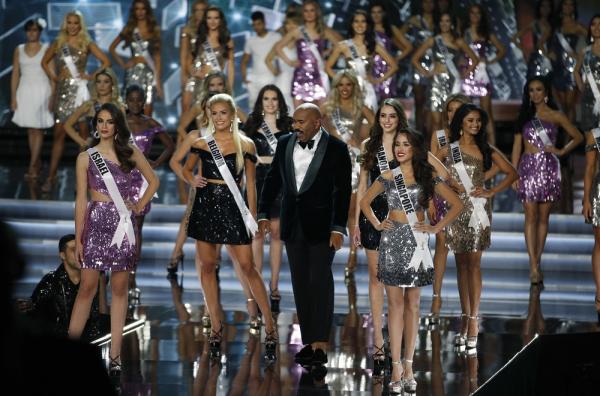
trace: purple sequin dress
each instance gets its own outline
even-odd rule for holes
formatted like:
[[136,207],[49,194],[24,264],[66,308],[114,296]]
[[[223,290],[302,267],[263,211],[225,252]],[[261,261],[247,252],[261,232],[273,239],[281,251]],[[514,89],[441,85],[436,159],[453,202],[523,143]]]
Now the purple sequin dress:
[[[470,31],[467,31],[465,35],[465,40],[470,47],[479,59],[480,63],[476,67],[474,71],[469,73],[467,77],[463,80],[462,89],[464,94],[471,97],[484,97],[492,94],[492,84],[486,69],[486,65],[487,53],[489,44],[487,40],[474,40],[471,38]],[[473,61],[467,57],[468,61],[468,64],[463,66],[461,71],[465,70],[473,64]]]
[[[142,131],[136,134],[132,134],[133,137],[137,146],[146,157],[149,154],[153,140],[156,134],[161,133],[165,131],[163,126],[157,127]],[[137,202],[143,197],[142,187],[144,180],[140,171],[137,168],[131,171],[132,177],[132,202]],[[148,203],[140,213],[138,216],[145,216],[150,211],[151,203]]]
[[[374,85],[375,90],[378,101],[388,98],[396,97],[396,77],[394,76],[378,84]],[[373,58],[373,65],[371,69],[372,75],[375,78],[381,78],[387,73],[389,66],[383,58],[379,54],[375,54]],[[376,32],[377,41],[381,46],[385,48],[387,52],[391,54],[393,50],[392,43],[392,39],[382,32]]]
[[[292,95],[294,99],[306,102],[314,102],[325,98],[327,94],[328,83],[327,76],[324,70],[320,70],[319,66],[319,62],[315,57],[308,44],[303,38],[296,41],[297,51],[297,56],[300,66],[294,69],[292,84]],[[320,53],[324,52],[325,46],[325,39],[318,39],[314,41]]]
[[[531,120],[525,124],[522,132],[524,140],[528,142],[540,150],[540,152],[533,154],[522,154],[518,167],[519,183],[518,193],[519,199],[523,202],[551,202],[558,201],[560,197],[561,187],[560,167],[558,159],[552,154],[543,151],[544,145],[541,139],[537,134],[533,126]],[[554,124],[545,121],[541,121],[551,141],[556,144],[558,129]]]
[[[127,237],[124,238],[120,248],[111,243],[119,221],[119,214],[113,202],[90,201],[88,205],[82,237],[83,257],[82,269],[91,269],[105,271],[130,271],[135,268],[136,258],[136,246],[129,243]],[[132,186],[132,173],[124,173],[117,164],[105,158],[106,163],[124,200],[131,200]],[[87,172],[88,188],[108,196],[108,191],[102,177],[90,158]],[[134,215],[131,220],[135,224]]]

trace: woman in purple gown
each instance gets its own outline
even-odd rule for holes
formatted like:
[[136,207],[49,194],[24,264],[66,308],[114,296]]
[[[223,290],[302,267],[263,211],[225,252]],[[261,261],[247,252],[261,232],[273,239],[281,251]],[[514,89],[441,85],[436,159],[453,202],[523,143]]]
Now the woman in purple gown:
[[[76,300],[72,312],[68,332],[70,337],[79,338],[89,317],[90,307],[97,290],[100,271],[111,271],[111,339],[109,373],[113,376],[120,376],[121,370],[120,354],[127,308],[128,286],[128,274],[135,267],[136,251],[135,235],[132,225],[135,221],[134,216],[142,211],[158,188],[159,181],[142,152],[129,144],[130,134],[124,115],[118,107],[111,103],[105,103],[100,107],[93,120],[95,140],[90,149],[79,154],[76,164],[77,193],[75,207],[76,255],[81,264],[81,280]],[[132,173],[133,169],[139,169],[150,185],[139,202],[133,202]],[[112,179],[106,175],[112,175]]]
[[[319,3],[315,0],[305,0],[302,8],[304,23],[303,25],[287,33],[274,47],[275,51],[281,60],[290,66],[295,68],[292,83],[292,96],[294,100],[294,108],[305,102],[312,102],[318,105],[324,100],[329,89],[329,82],[324,65],[324,56],[327,40],[333,46],[341,40],[341,35],[325,25]],[[297,61],[291,61],[283,49],[292,41],[296,41],[297,53]]]
[[[152,168],[155,169],[160,166],[168,160],[174,151],[174,144],[172,139],[168,135],[164,127],[151,117],[144,115],[145,94],[144,90],[141,86],[135,85],[130,85],[127,89],[126,94],[127,112],[127,121],[132,134],[133,141],[137,147],[146,157]],[[145,216],[150,210],[150,203],[148,203],[140,213],[136,214],[136,234],[137,246],[136,265],[129,278],[129,282],[130,293],[133,299],[139,300],[139,290],[136,285],[136,280],[135,276],[137,265],[141,259],[142,231]],[[140,171],[132,170],[132,198],[133,202],[138,202],[143,195],[147,187],[147,183]],[[159,157],[154,160],[148,159],[155,136],[159,138],[164,148]]]
[[[559,158],[567,154],[583,141],[583,136],[557,107],[552,99],[549,80],[537,76],[528,80],[524,88],[523,98],[512,153],[512,162],[518,171],[519,179],[514,184],[525,210],[525,237],[529,258],[531,284],[539,284],[544,281],[540,266],[542,253],[548,230],[548,220],[552,203],[559,200],[561,189],[561,176]],[[556,148],[559,128],[563,128],[572,139],[562,149]]]

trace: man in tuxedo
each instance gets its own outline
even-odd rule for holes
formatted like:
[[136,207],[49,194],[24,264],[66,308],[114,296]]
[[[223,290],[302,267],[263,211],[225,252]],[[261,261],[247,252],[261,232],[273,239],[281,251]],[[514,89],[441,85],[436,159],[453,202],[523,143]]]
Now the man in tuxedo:
[[296,356],[296,362],[305,365],[321,365],[327,362],[326,352],[333,318],[334,288],[331,266],[335,252],[341,248],[345,233],[351,193],[351,162],[346,144],[328,134],[321,126],[321,112],[314,104],[306,103],[299,106],[294,113],[293,134],[282,137],[278,143],[275,155],[261,194],[258,217],[260,232],[269,232],[269,215],[271,206],[281,190],[282,196],[280,221],[281,237],[285,244],[290,266],[294,296],[304,347]]

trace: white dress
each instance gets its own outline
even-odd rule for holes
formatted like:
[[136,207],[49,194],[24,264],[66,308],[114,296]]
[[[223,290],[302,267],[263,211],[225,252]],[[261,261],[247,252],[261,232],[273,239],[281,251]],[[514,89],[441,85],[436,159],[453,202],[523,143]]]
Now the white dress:
[[51,88],[50,81],[41,66],[41,61],[49,44],[43,44],[41,48],[35,56],[31,57],[25,53],[25,44],[18,45],[19,57],[19,65],[21,74],[16,93],[17,108],[13,116],[12,121],[20,127],[42,129],[50,128],[55,123],[52,114],[48,109],[51,92]]
[[[279,59],[278,61],[280,70],[280,74],[276,77],[276,85],[279,87],[288,106],[289,114],[293,113],[294,108],[294,104],[292,96],[292,83],[294,71],[295,68],[290,66],[283,61]],[[297,60],[297,52],[295,46],[289,49],[286,45],[283,50],[289,59],[293,62]]]

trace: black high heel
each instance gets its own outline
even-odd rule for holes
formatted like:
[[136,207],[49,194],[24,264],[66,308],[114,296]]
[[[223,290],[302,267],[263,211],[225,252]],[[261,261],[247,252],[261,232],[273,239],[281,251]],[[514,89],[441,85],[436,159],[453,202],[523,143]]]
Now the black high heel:
[[278,342],[278,336],[276,328],[272,328],[274,329],[270,331],[266,331],[265,342],[265,352],[264,359],[269,363],[274,363],[277,359],[276,353]]
[[120,377],[122,370],[122,365],[120,359],[120,355],[119,355],[114,358],[110,357],[109,369],[108,369],[110,378],[111,377]]
[[209,343],[209,356],[211,360],[220,359],[221,355],[221,344],[223,332],[223,326],[220,321],[220,327],[218,331],[211,330],[211,334],[208,341]]
[[373,377],[380,377],[384,376],[385,372],[386,360],[384,346],[378,347],[374,345],[375,352],[372,354],[373,364]]
[[178,271],[179,266],[181,265],[181,269],[183,272],[184,268],[184,257],[185,257],[183,253],[181,253],[181,254],[170,260],[167,269],[169,275],[176,274]]
[[280,313],[280,304],[281,296],[278,290],[279,289],[274,289],[270,291],[270,299],[271,309],[272,313]]

